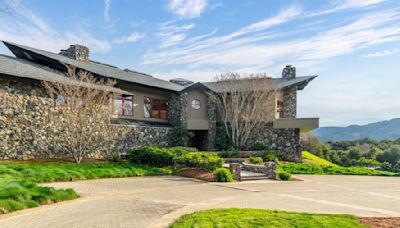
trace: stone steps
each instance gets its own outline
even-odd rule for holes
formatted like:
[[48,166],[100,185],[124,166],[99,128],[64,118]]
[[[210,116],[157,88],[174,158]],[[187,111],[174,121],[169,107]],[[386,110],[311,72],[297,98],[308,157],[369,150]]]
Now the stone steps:
[[256,180],[263,180],[270,179],[266,176],[262,176],[258,175],[256,176],[247,176],[241,177],[241,181]]

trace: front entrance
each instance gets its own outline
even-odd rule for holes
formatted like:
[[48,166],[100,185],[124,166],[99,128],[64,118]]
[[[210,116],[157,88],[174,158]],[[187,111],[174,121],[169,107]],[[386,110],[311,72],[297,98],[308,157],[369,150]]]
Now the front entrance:
[[206,141],[207,131],[205,130],[198,130],[196,131],[189,131],[195,134],[194,135],[189,141],[188,144],[189,147],[194,147],[201,151],[206,150],[205,146]]

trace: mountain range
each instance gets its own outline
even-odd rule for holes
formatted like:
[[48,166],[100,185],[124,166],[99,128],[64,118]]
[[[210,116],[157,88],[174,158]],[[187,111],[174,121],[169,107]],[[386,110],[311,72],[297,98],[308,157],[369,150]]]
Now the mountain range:
[[392,139],[396,139],[400,138],[400,118],[397,118],[386,121],[377,122],[364,125],[352,125],[345,127],[321,127],[311,132],[314,135],[319,137],[323,141],[334,141],[355,140],[365,138],[370,138],[375,140]]

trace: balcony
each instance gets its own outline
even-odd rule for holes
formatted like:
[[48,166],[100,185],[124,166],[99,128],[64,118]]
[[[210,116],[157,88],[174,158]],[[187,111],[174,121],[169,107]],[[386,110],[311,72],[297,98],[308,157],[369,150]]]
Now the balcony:
[[310,131],[319,127],[319,118],[283,118],[279,119],[275,119],[273,122],[273,128],[278,129],[286,129],[291,128],[300,129],[302,133],[303,132],[307,132]]

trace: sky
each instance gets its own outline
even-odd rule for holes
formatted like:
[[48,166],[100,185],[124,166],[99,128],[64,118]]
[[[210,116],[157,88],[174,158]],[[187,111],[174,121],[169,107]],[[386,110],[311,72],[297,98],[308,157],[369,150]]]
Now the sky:
[[[150,74],[161,79],[184,78],[194,81],[213,81],[216,75],[226,72],[237,72],[245,74],[264,73],[274,77],[281,77],[282,68],[286,65],[296,66],[298,76],[320,75],[298,94],[298,117],[320,117],[320,126],[346,126],[352,124],[363,124],[400,117],[400,0],[236,0],[70,0],[0,0],[0,39],[54,52],[67,48],[71,44],[82,44],[90,47],[90,59]],[[2,44],[0,54],[12,55]]]

